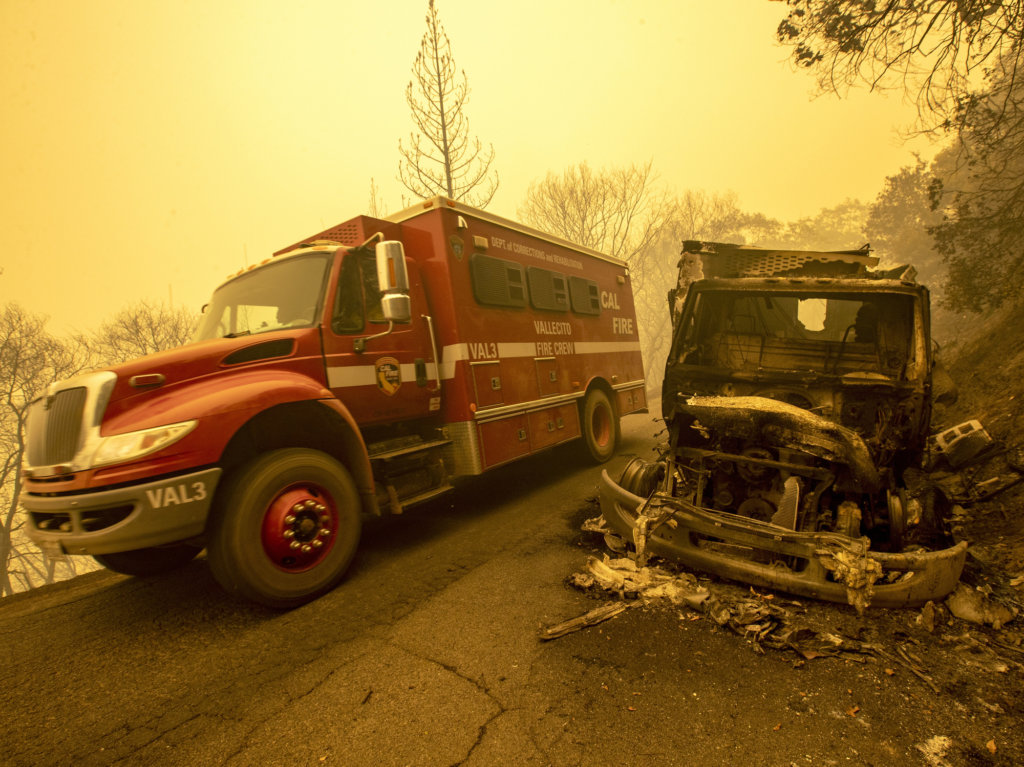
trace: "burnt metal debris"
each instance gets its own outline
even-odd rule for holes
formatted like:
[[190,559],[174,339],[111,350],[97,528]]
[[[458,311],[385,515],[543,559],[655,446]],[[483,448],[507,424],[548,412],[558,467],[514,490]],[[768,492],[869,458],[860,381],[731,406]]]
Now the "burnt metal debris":
[[[867,249],[831,252],[766,250],[732,245],[686,242],[680,265],[680,284],[668,297],[674,333],[663,379],[662,409],[669,439],[658,461],[632,461],[617,482],[604,473],[600,490],[601,510],[609,528],[633,543],[641,560],[648,552],[730,579],[807,597],[849,603],[857,608],[915,606],[942,599],[957,587],[968,544],[951,540],[948,518],[949,502],[936,485],[922,480],[937,369],[930,336],[929,290],[916,282],[912,266],[872,272],[877,263]],[[936,440],[954,460],[965,460],[984,447],[984,429],[972,423]],[[691,280],[699,258],[704,277]]]

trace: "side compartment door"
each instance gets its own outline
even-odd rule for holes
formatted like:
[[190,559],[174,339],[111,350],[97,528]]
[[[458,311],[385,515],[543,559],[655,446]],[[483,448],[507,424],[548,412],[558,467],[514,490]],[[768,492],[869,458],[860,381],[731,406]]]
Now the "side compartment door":
[[[421,279],[414,263],[409,261],[411,321],[405,324],[396,323],[390,333],[381,309],[381,297],[373,254],[355,251],[343,255],[339,277],[324,333],[324,349],[328,383],[332,391],[349,409],[360,424],[382,423],[421,418],[437,413],[440,408],[440,396],[433,373],[435,369],[427,323],[421,316],[428,313]],[[355,352],[355,341],[364,338],[365,348],[362,353]]]

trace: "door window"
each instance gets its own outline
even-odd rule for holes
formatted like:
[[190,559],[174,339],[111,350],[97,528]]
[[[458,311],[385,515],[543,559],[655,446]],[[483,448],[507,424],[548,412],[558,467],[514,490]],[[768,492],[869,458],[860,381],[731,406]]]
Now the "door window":
[[376,264],[374,256],[351,253],[344,257],[334,302],[331,326],[335,333],[342,334],[363,332],[367,321],[372,324],[385,324],[381,303],[381,293],[376,271]]

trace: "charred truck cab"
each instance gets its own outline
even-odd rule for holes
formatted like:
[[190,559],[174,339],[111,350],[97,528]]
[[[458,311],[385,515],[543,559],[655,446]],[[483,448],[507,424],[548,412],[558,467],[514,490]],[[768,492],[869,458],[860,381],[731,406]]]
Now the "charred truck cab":
[[949,547],[942,518],[942,501],[917,481],[929,425],[932,397],[928,289],[913,282],[913,269],[901,268],[881,274],[867,270],[878,262],[866,250],[843,252],[774,251],[705,243],[686,243],[682,273],[686,274],[687,250],[703,260],[704,278],[691,282],[680,305],[670,296],[674,332],[664,379],[662,409],[670,437],[662,462],[633,461],[618,484],[604,474],[600,498],[606,523],[630,540],[642,535],[647,550],[726,577],[814,598],[884,606],[914,605],[945,596],[958,583],[967,544]]
[[205,546],[214,575],[228,590],[272,606],[287,607],[313,599],[338,583],[355,553],[363,516],[395,513],[451,490],[453,478],[472,476],[576,438],[598,463],[613,456],[621,416],[647,409],[629,271],[620,260],[440,197],[385,219],[360,216],[313,236],[232,277],[214,292],[192,344],[53,384],[29,409],[23,505],[28,511],[33,541],[52,555],[89,554],[112,570],[141,576],[187,563]]

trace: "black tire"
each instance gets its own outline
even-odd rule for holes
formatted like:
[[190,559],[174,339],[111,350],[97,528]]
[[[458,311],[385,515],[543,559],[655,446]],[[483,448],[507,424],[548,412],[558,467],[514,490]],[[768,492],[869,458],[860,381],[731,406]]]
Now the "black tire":
[[184,543],[166,545],[92,556],[98,563],[107,569],[123,574],[141,577],[152,576],[180,568],[192,561],[202,551],[202,546]]
[[586,396],[581,409],[581,425],[584,443],[591,458],[597,463],[604,463],[614,455],[620,438],[619,418],[606,393],[599,389],[593,389]]
[[619,486],[631,493],[643,498],[648,498],[657,490],[665,475],[665,466],[664,462],[652,463],[635,456],[626,466],[623,470],[618,481]]
[[329,455],[310,449],[290,448],[267,453],[236,470],[218,494],[208,536],[208,559],[214,576],[227,591],[274,608],[293,608],[317,597],[336,586],[352,561],[359,540],[361,527],[359,495],[347,470]]

